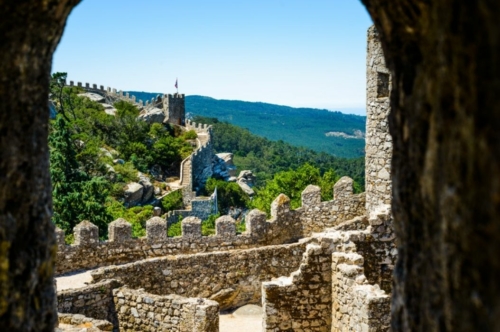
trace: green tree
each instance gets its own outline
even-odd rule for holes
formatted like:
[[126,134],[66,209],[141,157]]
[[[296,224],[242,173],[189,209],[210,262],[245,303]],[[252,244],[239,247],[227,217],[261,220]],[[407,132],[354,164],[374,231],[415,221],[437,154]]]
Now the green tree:
[[52,130],[49,136],[50,158],[50,169],[53,192],[53,221],[68,234],[72,233],[72,228],[81,221],[86,219],[97,225],[100,229],[100,234],[104,237],[107,233],[107,225],[111,219],[110,215],[106,211],[104,204],[108,195],[108,183],[103,177],[90,177],[80,169],[76,156],[74,144],[68,127],[64,118],[60,115],[58,115],[52,126]]
[[218,209],[222,214],[226,214],[230,207],[239,207],[244,208],[248,206],[250,200],[248,195],[241,189],[237,183],[233,182],[228,182],[220,180],[213,178],[209,178],[205,186],[205,190],[209,193],[211,193],[217,188],[218,205]]

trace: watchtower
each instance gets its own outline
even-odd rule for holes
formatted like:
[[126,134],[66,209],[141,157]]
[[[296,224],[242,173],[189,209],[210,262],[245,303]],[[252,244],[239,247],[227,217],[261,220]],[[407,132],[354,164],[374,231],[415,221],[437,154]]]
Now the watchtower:
[[174,94],[167,94],[163,100],[163,108],[166,115],[165,121],[169,123],[184,126],[185,124],[185,95],[176,93]]

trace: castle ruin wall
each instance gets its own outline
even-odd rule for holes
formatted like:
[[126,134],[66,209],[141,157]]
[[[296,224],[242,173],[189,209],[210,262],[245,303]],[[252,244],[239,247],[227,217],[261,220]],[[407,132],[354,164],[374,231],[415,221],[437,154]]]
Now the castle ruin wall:
[[[266,214],[257,210],[250,211],[245,219],[246,225],[246,231],[241,234],[230,234],[226,233],[222,236],[204,236],[196,238],[183,236],[175,237],[167,237],[166,233],[170,224],[167,220],[156,217],[156,221],[161,220],[161,236],[154,236],[157,232],[147,226],[147,234],[145,238],[135,239],[131,237],[131,225],[123,220],[117,221],[110,224],[108,233],[111,238],[107,241],[100,241],[98,235],[98,229],[89,222],[85,222],[75,227],[75,237],[79,242],[72,245],[65,245],[64,241],[65,233],[57,228],[58,250],[56,264],[56,274],[62,274],[74,271],[90,269],[105,266],[128,263],[147,258],[158,257],[170,255],[238,249],[245,249],[267,245],[275,245],[294,242],[304,236],[304,229],[314,229],[307,224],[314,223],[320,218],[320,211],[326,202],[320,202],[316,204],[309,202],[306,208],[311,210],[305,219],[300,216],[305,213],[303,209],[291,210],[289,198],[284,195],[279,195],[273,203],[271,210],[271,218],[267,221]],[[350,199],[338,201],[331,204],[332,208],[344,212],[346,206],[357,206],[350,211],[354,214],[363,215],[362,194],[350,197],[353,203],[349,203]],[[335,223],[343,223],[352,213],[348,213],[335,218]],[[318,215],[316,219],[313,214]]]
[[331,283],[331,252],[330,243],[324,242],[319,244],[313,243],[307,245],[299,269],[295,271],[288,277],[282,277],[272,281],[264,282],[262,286],[263,320],[263,331],[267,332],[284,331],[329,331],[331,326],[332,298],[330,283]]
[[348,177],[344,177],[334,185],[334,199],[330,201],[321,202],[321,190],[319,186],[309,185],[302,193],[302,206],[296,210],[300,215],[301,221],[304,228],[303,233],[304,236],[309,236],[314,232],[320,232],[327,228],[333,227],[343,222],[365,214],[366,197],[364,193],[353,195],[352,186],[353,181]]
[[166,331],[173,332],[219,332],[219,307],[217,302],[200,298],[187,298],[176,295],[171,295],[161,296],[147,293],[141,290],[134,290],[127,287],[123,287],[113,290],[114,298],[114,303],[120,326],[120,331],[129,332],[141,331],[146,332]]
[[369,214],[379,206],[391,204],[392,187],[391,178],[392,138],[389,132],[388,123],[388,115],[390,111],[390,94],[392,81],[391,76],[386,66],[382,48],[377,31],[373,25],[368,31],[367,62],[367,101],[366,110],[367,114],[366,129],[365,183],[367,212]]
[[94,319],[110,321],[114,326],[118,326],[118,318],[117,318],[113,302],[113,289],[121,286],[121,283],[116,280],[103,280],[103,281],[95,284],[89,285],[83,288],[62,290],[57,292],[57,309],[58,313],[77,314],[93,318]]
[[169,256],[145,260],[118,266],[106,267],[90,272],[95,282],[107,279],[117,279],[130,288],[143,288],[148,292],[159,295],[177,294],[187,297],[201,297],[210,299],[218,302],[221,310],[234,308],[250,303],[259,304],[261,300],[261,282],[283,275],[287,275],[298,268],[300,264],[307,245],[307,240],[299,243],[264,247],[252,249],[185,255]]

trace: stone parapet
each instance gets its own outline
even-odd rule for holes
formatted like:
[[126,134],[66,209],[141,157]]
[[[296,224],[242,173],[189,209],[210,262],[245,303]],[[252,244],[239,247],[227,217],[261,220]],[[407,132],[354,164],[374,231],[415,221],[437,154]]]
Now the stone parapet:
[[218,302],[221,310],[235,308],[249,303],[258,304],[261,299],[261,282],[283,275],[287,275],[298,268],[308,241],[298,243],[264,247],[253,249],[171,256],[149,259],[123,265],[100,268],[91,272],[93,280],[97,282],[106,279],[117,279],[131,288],[143,288],[148,292],[160,295],[176,294],[188,297],[198,297],[207,298]]
[[[99,241],[97,227],[88,222],[82,224],[75,227],[75,232],[79,232],[80,242],[72,245],[65,245],[61,242],[65,235],[60,229],[57,234],[59,241],[56,268],[56,273],[61,274],[85,269],[89,269],[116,264],[122,264],[148,258],[179,254],[237,249],[245,249],[267,245],[275,245],[292,242],[309,235],[314,231],[321,231],[326,227],[335,226],[351,218],[364,214],[364,194],[358,194],[327,202],[320,202],[319,196],[310,199],[308,204],[296,210],[291,210],[288,197],[284,195],[278,196],[272,204],[271,218],[267,221],[265,213],[255,210],[250,211],[245,218],[246,230],[242,235],[227,231],[215,236],[193,236],[167,237],[167,230],[173,221],[171,216],[167,215],[167,220],[156,217],[146,222],[146,238],[128,239],[128,227],[125,220],[115,221],[109,225],[110,241]],[[306,189],[306,195],[311,195]],[[318,196],[319,192],[313,194]]]

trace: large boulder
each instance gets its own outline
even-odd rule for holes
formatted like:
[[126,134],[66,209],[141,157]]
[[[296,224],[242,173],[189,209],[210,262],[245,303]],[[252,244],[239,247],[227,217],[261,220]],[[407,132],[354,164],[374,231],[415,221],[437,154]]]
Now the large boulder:
[[146,110],[142,111],[138,118],[150,124],[155,123],[162,123],[165,119],[165,115],[163,110],[155,107],[149,110]]
[[140,186],[141,184],[143,188],[142,201],[142,203],[146,203],[148,201],[153,197],[154,193],[154,187],[151,182],[148,176],[140,172],[138,172],[139,182]]
[[233,154],[231,153],[219,153],[215,155],[224,162],[225,168],[227,171],[230,177],[236,176],[236,166],[234,165],[233,158]]
[[134,206],[140,204],[142,201],[143,194],[144,188],[142,185],[136,182],[131,182],[126,185],[124,193],[125,201],[125,203],[129,206]]
[[255,193],[253,189],[246,183],[245,184],[244,179],[240,180],[238,180],[237,183],[242,190],[247,194],[250,196],[253,196]]
[[88,93],[84,93],[78,94],[78,96],[85,97],[86,97],[92,101],[100,103],[103,103],[105,100],[106,99],[102,96],[96,93],[86,92]]
[[240,173],[237,181],[240,182],[244,183],[250,187],[253,187],[255,184],[256,179],[255,175],[253,175],[252,171],[248,170],[244,170],[240,172]]

